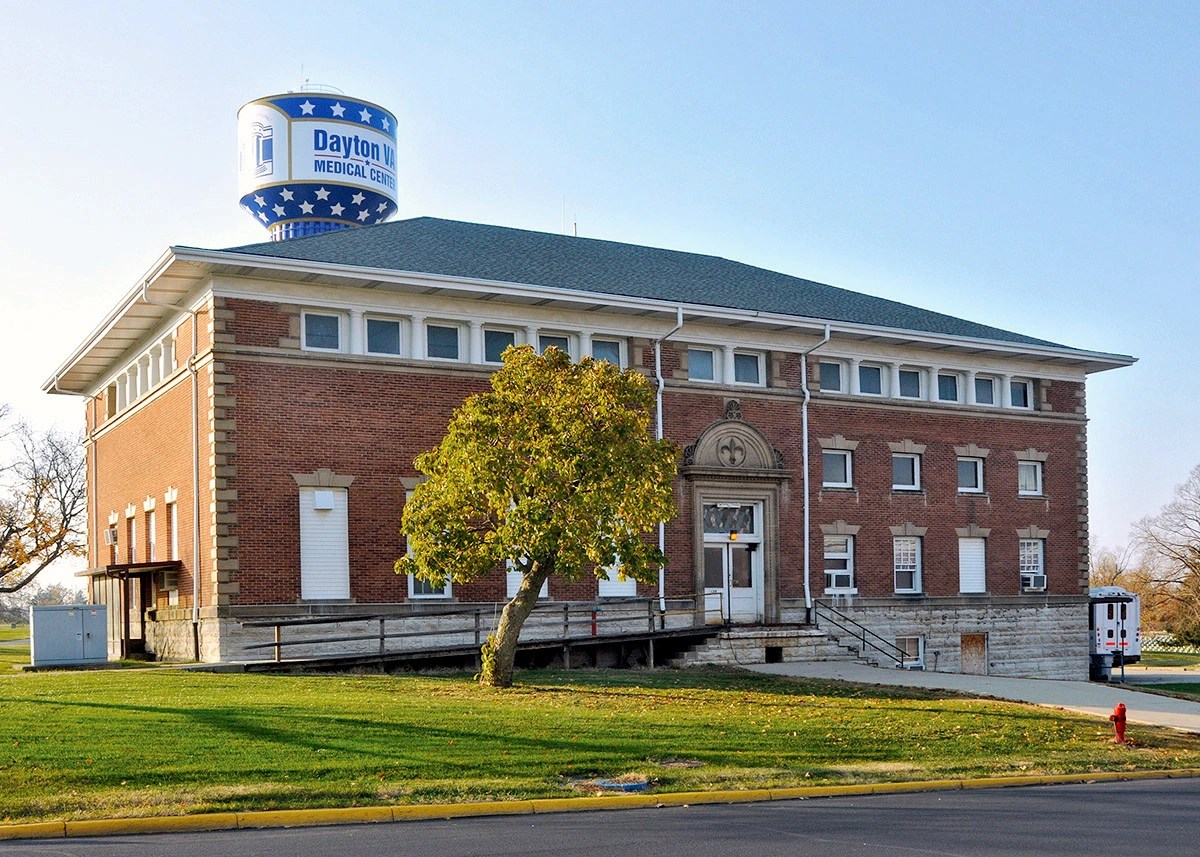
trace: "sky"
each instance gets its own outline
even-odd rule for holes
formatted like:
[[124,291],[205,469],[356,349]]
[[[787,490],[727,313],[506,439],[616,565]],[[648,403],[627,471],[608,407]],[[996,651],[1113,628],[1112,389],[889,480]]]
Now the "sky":
[[1088,386],[1091,525],[1095,543],[1123,546],[1132,522],[1157,511],[1200,460],[1200,399],[1185,380],[1198,372],[1194,332],[1200,313],[1200,110],[1200,5],[1193,2],[622,2],[292,2],[281,4],[0,0],[4,34],[0,78],[7,82],[0,126],[0,399],[34,426],[82,430],[81,399],[42,394],[41,385],[169,245],[225,247],[265,240],[265,232],[236,204],[236,112],[244,102],[317,83],[384,105],[399,121],[400,218],[426,215],[707,253],[956,315],[1083,349],[1135,355],[1137,365],[1092,376]]

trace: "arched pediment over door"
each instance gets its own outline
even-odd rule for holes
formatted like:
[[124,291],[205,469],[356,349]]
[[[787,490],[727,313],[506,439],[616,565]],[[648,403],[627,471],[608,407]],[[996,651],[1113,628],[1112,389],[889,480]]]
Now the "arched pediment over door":
[[783,468],[783,456],[758,429],[741,418],[740,408],[736,400],[730,400],[726,406],[725,418],[714,423],[702,431],[694,443],[684,449],[682,472],[686,476],[719,476],[783,480],[791,475]]

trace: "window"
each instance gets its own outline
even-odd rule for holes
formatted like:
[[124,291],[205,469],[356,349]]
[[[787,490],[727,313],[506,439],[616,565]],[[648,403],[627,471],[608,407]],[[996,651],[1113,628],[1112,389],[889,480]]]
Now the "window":
[[167,506],[168,514],[169,542],[169,554],[168,559],[173,560],[179,560],[178,521],[178,508],[177,503],[171,503]]
[[1031,386],[1028,381],[1014,380],[1010,382],[1011,400],[1012,407],[1028,409],[1032,407],[1032,401],[1030,391]]
[[1023,496],[1039,496],[1043,494],[1042,481],[1042,463],[1038,461],[1018,461],[1018,495]]
[[762,355],[734,352],[734,379],[736,383],[760,385],[762,381]]
[[823,454],[823,487],[849,488],[853,486],[852,479],[852,452],[842,450],[825,450]]
[[366,322],[366,349],[369,354],[400,355],[401,348],[400,322],[395,320],[368,318]]
[[995,383],[992,378],[980,377],[975,378],[975,399],[977,404],[986,405],[995,405]]
[[921,591],[921,538],[914,536],[905,536],[893,538],[893,548],[895,589],[896,593],[917,593]]
[[983,459],[979,458],[959,457],[957,461],[958,479],[958,493],[983,493]]
[[[510,599],[516,595],[520,588],[523,578],[523,573],[519,565],[506,560],[506,597]],[[538,594],[538,599],[545,599],[549,597],[548,585],[549,581],[548,578],[543,584]]]
[[1046,587],[1046,579],[1044,571],[1044,541],[1040,539],[1021,539],[1019,543],[1019,566],[1022,591],[1044,591]]
[[938,388],[938,400],[955,402],[959,401],[959,376],[952,374],[938,374],[937,378]]
[[840,363],[828,362],[820,362],[819,369],[820,390],[828,392],[844,392],[842,377],[842,366]]
[[899,370],[899,396],[907,398],[922,398],[921,372],[917,370],[905,369]]
[[603,598],[630,597],[637,597],[637,581],[630,577],[621,578],[621,565],[619,561],[605,568],[608,579],[598,579],[598,597]]
[[303,314],[303,348],[310,349],[336,351],[340,350],[340,318],[336,315],[322,314],[307,312]]
[[920,636],[911,636],[909,637],[897,637],[894,644],[902,653],[902,665],[923,666],[924,638]]
[[134,563],[138,562],[137,553],[137,524],[135,516],[128,519],[128,557],[127,562]]
[[959,537],[960,593],[986,593],[986,539],[978,537]]
[[859,390],[861,394],[868,395],[882,395],[883,388],[882,383],[882,379],[883,375],[881,367],[868,365],[859,365]]
[[344,600],[350,598],[348,520],[348,497],[346,489],[300,487],[299,496],[301,597],[303,601],[322,600]]
[[592,339],[592,355],[594,359],[599,360],[606,361],[617,367],[622,366],[621,353],[621,342],[617,340],[599,339]]
[[459,359],[459,332],[458,327],[433,325],[427,325],[426,329],[427,349],[428,358],[455,360]]
[[920,490],[920,455],[903,453],[898,453],[892,455],[892,490]]
[[546,350],[552,347],[556,348],[569,356],[571,353],[569,337],[560,335],[539,335],[539,352],[544,354]]
[[853,562],[853,548],[854,538],[850,536],[824,536],[824,547],[825,589],[826,593],[852,593],[854,589]]
[[163,572],[162,581],[162,588],[167,594],[167,598],[168,606],[178,606],[179,600],[179,575],[177,570],[169,570]]
[[154,510],[150,510],[147,514],[147,561],[152,562],[157,561],[157,537],[156,514]]
[[515,345],[515,333],[511,331],[484,329],[484,361],[488,363],[502,363],[501,357],[506,348]]
[[444,581],[441,586],[435,586],[430,582],[421,579],[410,573],[409,577],[409,597],[413,599],[428,598],[449,598],[451,594],[451,584],[449,580]]
[[688,348],[688,376],[690,380],[715,381],[714,364],[714,352],[708,349]]

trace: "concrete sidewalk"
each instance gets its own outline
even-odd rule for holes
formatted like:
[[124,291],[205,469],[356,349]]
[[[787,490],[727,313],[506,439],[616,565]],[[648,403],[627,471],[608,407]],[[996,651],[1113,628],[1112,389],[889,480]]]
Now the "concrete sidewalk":
[[1107,719],[1118,702],[1126,704],[1129,722],[1164,726],[1200,734],[1200,703],[1133,690],[1129,685],[1107,685],[1084,681],[1067,681],[1015,678],[879,668],[853,663],[822,661],[747,666],[749,670],[767,674],[841,680],[868,684],[935,688],[1029,703],[1080,712]]

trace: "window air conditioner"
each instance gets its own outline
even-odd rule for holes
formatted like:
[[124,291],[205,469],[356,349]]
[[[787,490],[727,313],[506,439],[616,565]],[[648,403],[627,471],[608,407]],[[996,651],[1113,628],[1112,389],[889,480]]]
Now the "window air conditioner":
[[117,544],[118,540],[118,533],[117,528],[111,527],[104,530],[104,544],[107,546],[112,546]]
[[1025,577],[1027,584],[1025,588],[1030,591],[1044,591],[1046,588],[1046,576],[1043,574],[1029,575]]

